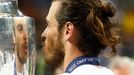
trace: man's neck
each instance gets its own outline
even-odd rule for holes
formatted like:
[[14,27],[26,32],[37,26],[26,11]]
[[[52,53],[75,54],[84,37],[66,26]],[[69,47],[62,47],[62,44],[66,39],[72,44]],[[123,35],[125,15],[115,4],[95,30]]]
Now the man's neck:
[[23,65],[19,60],[17,56],[16,57],[16,61],[15,59],[16,63],[16,71],[22,73],[23,71],[24,66]]
[[67,47],[65,51],[64,66],[63,64],[64,68],[64,72],[65,70],[70,63],[75,59],[78,57],[83,56],[81,55],[85,55],[81,52],[79,51],[81,50],[77,50],[79,49],[73,46],[69,46],[71,47]]

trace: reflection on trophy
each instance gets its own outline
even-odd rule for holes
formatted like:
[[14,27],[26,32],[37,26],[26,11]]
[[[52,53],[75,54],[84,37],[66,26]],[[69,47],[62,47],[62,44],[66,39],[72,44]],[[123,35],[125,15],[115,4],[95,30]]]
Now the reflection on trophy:
[[0,60],[1,58],[0,65],[0,75],[5,75],[3,74],[10,75],[21,75],[19,74],[26,75],[34,75],[35,64],[36,56],[35,34],[34,21],[32,18],[24,15],[16,8],[18,8],[17,3],[18,5],[17,0],[0,0]]

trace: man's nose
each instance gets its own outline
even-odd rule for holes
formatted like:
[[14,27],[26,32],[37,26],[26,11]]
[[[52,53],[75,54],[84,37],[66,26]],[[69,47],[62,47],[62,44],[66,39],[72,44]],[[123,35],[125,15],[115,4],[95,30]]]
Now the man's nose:
[[28,33],[26,32],[24,32],[23,36],[24,40],[27,40],[28,36]]
[[42,38],[45,38],[45,29],[41,35]]
[[41,35],[42,38],[45,38],[46,37],[47,29],[48,28],[46,28]]

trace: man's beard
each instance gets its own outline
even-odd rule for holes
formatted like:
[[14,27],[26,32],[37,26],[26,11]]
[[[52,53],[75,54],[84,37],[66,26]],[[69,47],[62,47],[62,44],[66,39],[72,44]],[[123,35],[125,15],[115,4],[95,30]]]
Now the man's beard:
[[47,43],[43,49],[44,53],[45,62],[49,65],[53,65],[53,67],[58,67],[59,66],[63,63],[64,57],[64,51],[63,53],[64,47],[62,43],[61,44],[61,40],[60,37],[61,39],[60,35],[59,38],[58,36],[56,40],[54,40],[49,38],[46,40],[46,44]]
[[25,57],[22,57],[19,51],[21,50],[19,43],[18,41],[16,44],[16,46],[17,56],[19,60],[19,61],[21,64],[25,64],[27,60]]

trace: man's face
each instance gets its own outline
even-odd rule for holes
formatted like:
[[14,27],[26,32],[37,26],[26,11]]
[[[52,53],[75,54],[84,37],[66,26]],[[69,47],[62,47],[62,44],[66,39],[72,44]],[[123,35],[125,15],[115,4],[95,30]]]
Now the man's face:
[[18,58],[20,62],[24,64],[26,62],[28,53],[28,39],[27,28],[28,27],[24,24],[20,22],[25,22],[23,21],[19,20],[21,21],[16,21],[15,28],[15,46],[17,53]]
[[46,39],[43,43],[43,47],[44,57],[47,64],[54,64],[58,65],[62,63],[64,56],[63,48],[64,49],[62,42],[61,44],[62,34],[63,33],[59,33],[58,28],[58,23],[55,17],[57,11],[58,11],[60,3],[57,1],[55,2],[53,2],[51,6],[48,14],[46,18],[47,26],[47,27],[42,34],[42,37]]

